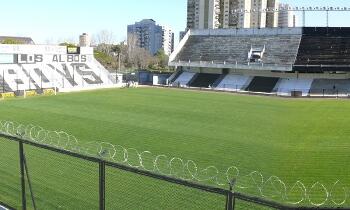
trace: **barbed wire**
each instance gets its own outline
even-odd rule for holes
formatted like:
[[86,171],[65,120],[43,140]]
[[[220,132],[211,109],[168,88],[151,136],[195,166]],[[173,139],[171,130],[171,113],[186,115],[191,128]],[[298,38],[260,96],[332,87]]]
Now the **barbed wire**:
[[285,202],[292,205],[297,205],[306,204],[318,207],[326,205],[342,206],[349,200],[348,188],[339,180],[335,181],[333,185],[328,188],[320,182],[315,182],[309,189],[302,181],[296,181],[293,185],[289,186],[277,176],[264,177],[261,172],[253,171],[247,174],[242,174],[238,167],[234,166],[229,167],[224,171],[220,171],[216,166],[209,166],[205,168],[199,168],[197,164],[191,160],[186,160],[176,157],[170,157],[164,154],[156,155],[149,151],[144,151],[140,152],[134,148],[128,148],[106,142],[92,142],[82,143],[78,141],[76,137],[63,131],[49,131],[39,126],[22,124],[8,121],[0,121],[0,133],[9,136],[15,137],[72,152],[95,157],[114,162],[127,165],[132,167],[173,177],[188,181],[198,182],[216,185],[220,187],[226,187],[232,180],[236,180],[235,191],[254,191],[257,196]]

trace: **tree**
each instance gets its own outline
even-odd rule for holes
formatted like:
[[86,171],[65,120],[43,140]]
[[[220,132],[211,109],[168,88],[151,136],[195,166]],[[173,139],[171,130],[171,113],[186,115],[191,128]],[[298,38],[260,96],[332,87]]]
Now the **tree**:
[[158,60],[158,64],[161,68],[165,68],[167,66],[169,58],[167,54],[166,56],[164,49],[160,49],[156,54],[157,55],[155,55]]
[[0,43],[3,44],[10,44],[14,45],[19,44],[24,44],[22,41],[10,38],[8,38],[4,40]]
[[121,52],[121,46],[119,45],[112,45],[111,50],[111,52],[117,54],[118,56]]
[[135,56],[136,66],[140,69],[145,69],[152,63],[153,59],[152,55],[146,49],[140,48],[136,48],[135,51],[134,58]]
[[114,36],[113,32],[107,30],[103,30],[99,32],[96,37],[97,44],[113,44],[114,40]]
[[64,43],[60,43],[59,46],[63,46],[72,47],[77,47],[77,45],[73,43],[65,42]]
[[114,35],[111,31],[105,30],[103,30],[99,32],[94,39],[97,43],[97,46],[98,44],[100,50],[105,53],[110,54],[111,50],[111,45],[113,44],[114,40]]

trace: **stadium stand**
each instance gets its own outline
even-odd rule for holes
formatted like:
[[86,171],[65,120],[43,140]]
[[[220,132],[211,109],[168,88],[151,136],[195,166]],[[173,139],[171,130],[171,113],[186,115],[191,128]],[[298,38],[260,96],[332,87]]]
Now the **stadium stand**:
[[279,78],[271,77],[254,77],[249,85],[246,89],[246,91],[256,92],[260,92],[271,93],[279,80]]
[[315,79],[312,84],[310,90],[310,94],[327,94],[325,95],[332,94],[340,94],[349,93],[350,91],[350,79],[341,79],[337,80],[333,79]]
[[3,77],[3,76],[0,75],[0,85],[1,89],[0,87],[0,92],[8,92],[12,91],[12,90],[8,84],[6,82]]
[[190,86],[208,87],[208,83],[205,78],[210,74],[221,74],[213,85],[216,90],[243,91],[275,93],[284,96],[298,95],[307,96],[314,93],[321,94],[327,93],[326,89],[330,92],[346,92],[350,95],[349,85],[350,81],[350,28],[314,27],[304,27],[302,28],[274,28],[252,29],[227,29],[205,30],[189,30],[179,46],[169,58],[169,65],[176,67],[184,73],[191,72],[192,79],[186,80],[190,81]]
[[201,74],[197,74],[194,78],[189,84],[190,87],[204,87],[206,88],[213,87],[214,83],[219,79],[221,75],[220,74],[216,74],[200,73]]
[[228,74],[230,75],[226,75],[225,77],[216,88],[216,89],[221,90],[233,90],[237,91],[240,90],[244,90],[251,81],[252,79],[251,77],[243,75],[236,75]]
[[178,86],[183,87],[188,85],[188,84],[195,75],[195,73],[189,72],[184,72],[179,76],[178,77],[173,83],[174,86]]
[[294,69],[301,71],[310,72],[337,71],[342,70],[349,71],[350,57],[350,32],[349,28],[303,28],[303,34],[300,45],[297,58]]
[[278,95],[285,96],[291,96],[291,91],[300,91],[302,92],[302,96],[307,96],[309,93],[313,80],[311,79],[300,79],[292,78],[289,78],[285,79],[281,79],[278,85],[278,89],[277,91]]
[[[293,64],[295,60],[300,40],[300,35],[278,35],[274,36],[264,36],[260,37],[244,36],[191,36],[183,49],[176,58],[176,60],[183,61],[189,61],[191,62],[202,61],[235,63],[236,61],[240,63],[247,63],[248,59],[247,54],[250,52],[252,45],[265,45],[266,47],[262,62],[270,64]],[[279,46],[286,46],[282,48]]]
[[168,82],[171,83],[172,83],[177,80],[177,78],[184,72],[182,70],[178,70],[176,71],[168,78]]
[[34,90],[41,93],[43,89],[54,88],[64,92],[89,88],[100,88],[115,85],[116,81],[112,81],[110,73],[93,57],[93,52],[92,48],[84,48],[76,54],[69,54],[66,47],[58,46],[16,45],[0,45],[0,71],[1,77],[0,86],[1,84],[0,92],[10,92],[23,93],[24,90]]

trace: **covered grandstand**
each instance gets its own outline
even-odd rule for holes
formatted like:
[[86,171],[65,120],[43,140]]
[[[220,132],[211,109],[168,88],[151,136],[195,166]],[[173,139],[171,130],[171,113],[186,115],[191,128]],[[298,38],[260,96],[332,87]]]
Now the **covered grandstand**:
[[301,28],[273,28],[251,29],[227,29],[205,30],[190,30],[180,43],[178,47],[170,57],[169,65],[177,68],[177,72],[168,80],[173,86],[210,88],[218,90],[265,93],[285,96],[297,95],[302,96],[335,95],[333,94],[349,96],[350,92],[350,28],[309,27]]

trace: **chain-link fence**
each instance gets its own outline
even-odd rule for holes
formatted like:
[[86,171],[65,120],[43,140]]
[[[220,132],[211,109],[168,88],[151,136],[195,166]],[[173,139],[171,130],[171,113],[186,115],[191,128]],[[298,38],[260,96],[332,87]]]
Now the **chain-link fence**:
[[[303,202],[294,202],[292,206],[287,205],[282,201],[278,202],[268,199],[268,194],[285,196],[286,186],[278,177],[272,177],[265,181],[259,172],[253,172],[245,177],[257,184],[259,190],[263,196],[258,196],[247,193],[236,192],[234,188],[250,187],[243,182],[235,179],[228,179],[228,174],[236,174],[237,168],[231,167],[227,170],[225,179],[220,180],[218,174],[213,176],[212,172],[218,170],[213,166],[198,171],[196,164],[192,161],[185,162],[179,158],[169,158],[164,155],[153,156],[151,152],[146,151],[141,153],[132,148],[126,149],[119,146],[103,143],[90,142],[83,145],[78,142],[75,137],[63,132],[47,131],[38,126],[24,125],[8,122],[0,122],[0,206],[6,206],[10,209],[102,209],[206,209],[310,209],[319,208],[329,200],[335,202],[334,198],[328,195],[334,191],[328,192],[326,188],[327,198],[306,207],[302,207]],[[310,198],[303,184],[299,183],[295,188],[306,195],[298,199],[305,200]],[[347,192],[343,201],[337,202],[335,206],[339,209],[343,208],[347,201]],[[209,185],[208,182],[215,182],[216,185]],[[261,177],[262,187],[258,182]]]

